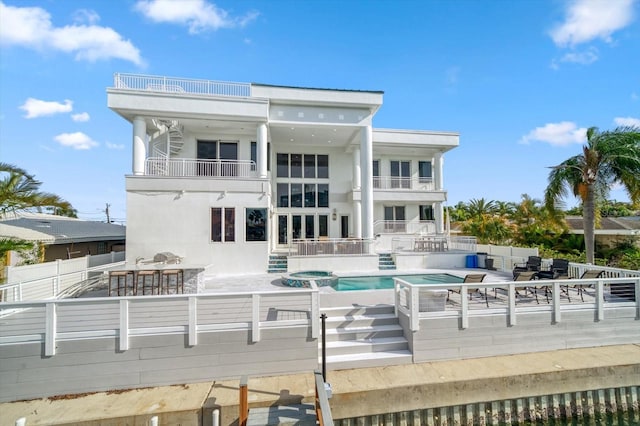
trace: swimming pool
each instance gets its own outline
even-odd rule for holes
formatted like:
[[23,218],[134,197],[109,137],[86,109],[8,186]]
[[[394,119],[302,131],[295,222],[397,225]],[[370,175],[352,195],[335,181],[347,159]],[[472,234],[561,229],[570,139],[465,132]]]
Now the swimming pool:
[[404,275],[369,276],[351,277],[339,277],[336,282],[332,287],[337,291],[369,290],[384,289],[392,289],[394,286],[394,277],[400,278],[412,284],[421,285],[435,284],[462,283],[464,279],[450,274],[442,273],[434,274]]

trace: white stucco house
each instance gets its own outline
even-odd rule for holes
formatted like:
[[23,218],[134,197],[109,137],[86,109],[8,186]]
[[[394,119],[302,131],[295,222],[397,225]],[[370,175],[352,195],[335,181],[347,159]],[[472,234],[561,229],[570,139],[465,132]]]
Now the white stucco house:
[[432,131],[373,128],[374,116],[383,103],[383,91],[322,89],[211,81],[126,74],[115,74],[114,87],[107,89],[109,107],[132,124],[132,173],[126,176],[127,210],[127,262],[153,257],[158,252],[171,252],[183,257],[186,262],[205,265],[213,273],[258,273],[268,271],[270,256],[303,254],[301,243],[316,243],[314,255],[329,241],[338,252],[340,244],[360,242],[358,249],[370,254],[389,248],[387,234],[444,234],[443,204],[447,198],[443,180],[443,154],[459,145],[458,133]]

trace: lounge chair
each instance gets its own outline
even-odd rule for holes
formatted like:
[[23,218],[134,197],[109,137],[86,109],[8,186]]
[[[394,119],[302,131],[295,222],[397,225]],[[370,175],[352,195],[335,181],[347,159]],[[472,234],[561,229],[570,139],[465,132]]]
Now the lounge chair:
[[[588,270],[583,273],[580,279],[594,279],[601,278],[605,271],[603,270],[599,270],[593,269],[595,270]],[[581,297],[581,299],[584,303],[584,296],[583,298],[584,289],[593,286],[593,284],[576,284],[571,287],[577,289],[578,293]]]
[[[487,274],[467,274],[463,281],[464,284],[471,283],[481,283]],[[478,292],[482,296],[481,288],[477,287],[467,287],[467,291],[470,301],[472,294]],[[484,297],[487,308],[489,307],[488,300],[486,293],[486,287],[485,290]],[[460,289],[449,289],[449,292],[454,292],[460,294]]]
[[[520,271],[513,280],[517,282],[524,281],[532,281],[537,279],[538,271]],[[522,297],[519,292],[520,290],[524,291],[525,298],[528,290],[532,295],[534,295],[538,304],[537,294],[535,290],[535,286],[525,285],[516,285],[515,288],[515,292],[517,297]]]
[[516,264],[513,270],[513,276],[515,281],[518,273],[523,272],[535,271],[536,272],[540,271],[542,262],[542,258],[539,256],[529,256],[527,261],[523,264]]

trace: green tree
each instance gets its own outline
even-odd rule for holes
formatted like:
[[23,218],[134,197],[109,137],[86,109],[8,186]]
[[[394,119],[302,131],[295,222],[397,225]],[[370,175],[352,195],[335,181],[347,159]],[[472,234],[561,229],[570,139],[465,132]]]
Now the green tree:
[[69,202],[54,194],[40,191],[41,182],[21,168],[5,163],[0,163],[0,216],[7,213],[25,211],[34,209],[40,211],[43,209],[50,209],[55,214],[72,217],[77,217],[77,212]]
[[626,190],[634,204],[640,203],[640,128],[633,126],[625,126],[609,131],[600,132],[596,127],[589,128],[586,135],[587,141],[581,154],[572,157],[553,167],[549,175],[549,181],[545,193],[545,204],[548,209],[555,210],[570,191],[574,196],[579,197],[582,203],[583,211],[586,257],[587,263],[594,263],[595,245],[595,230],[597,211],[597,202],[606,199],[613,184],[619,184]]
[[[0,218],[8,213],[32,210],[51,209],[54,213],[71,217],[76,217],[76,211],[71,204],[55,194],[39,191],[41,183],[23,169],[16,166],[0,162]],[[13,238],[1,238],[0,243],[0,259],[6,262],[6,254],[10,251],[24,252],[34,249],[35,245],[30,242]]]

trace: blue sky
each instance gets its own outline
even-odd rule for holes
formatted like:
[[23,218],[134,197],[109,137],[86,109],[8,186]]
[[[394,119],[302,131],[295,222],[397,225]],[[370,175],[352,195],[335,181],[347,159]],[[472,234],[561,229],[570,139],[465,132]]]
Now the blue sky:
[[[131,125],[106,107],[106,88],[112,86],[115,72],[299,86],[384,91],[384,103],[374,119],[374,127],[460,132],[460,146],[445,156],[445,181],[450,205],[475,198],[517,202],[523,193],[541,199],[550,167],[580,152],[586,128],[612,129],[619,125],[640,125],[640,2],[636,0],[402,1],[331,1],[83,0],[0,0],[0,160],[25,168],[43,182],[42,189],[60,195],[72,203],[83,219],[104,220],[108,202],[112,220],[126,220],[124,176],[131,171]],[[622,191],[614,189],[610,198],[628,200]]]

